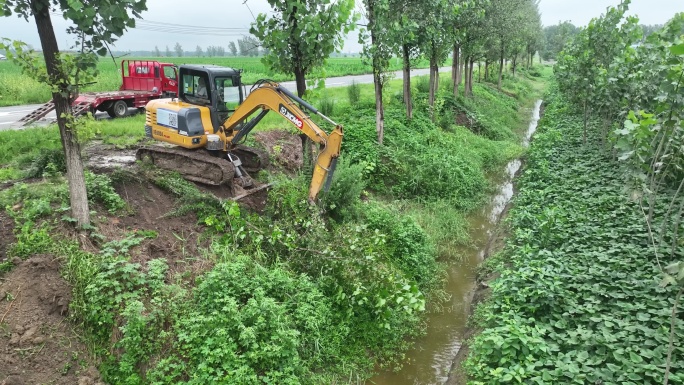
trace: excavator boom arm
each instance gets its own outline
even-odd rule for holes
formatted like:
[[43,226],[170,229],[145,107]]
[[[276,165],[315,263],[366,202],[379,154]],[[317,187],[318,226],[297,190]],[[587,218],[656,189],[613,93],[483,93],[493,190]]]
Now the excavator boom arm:
[[[306,114],[295,104],[296,100],[309,109],[323,117],[328,121],[334,124],[330,119],[321,114],[314,108],[307,103],[291,94],[275,83],[265,82],[252,90],[246,99],[222,125],[226,132],[231,132],[255,112],[260,109],[267,111],[272,110],[279,114],[312,140],[322,146],[321,151],[317,157],[309,191],[309,199],[313,202],[324,185],[329,185],[329,181],[340,153],[343,134],[342,126],[336,124],[332,132],[328,134],[323,130]],[[240,129],[231,138],[242,138],[247,133],[240,130],[251,130],[254,125],[246,124],[247,128]],[[230,143],[226,143],[227,147],[236,143]]]

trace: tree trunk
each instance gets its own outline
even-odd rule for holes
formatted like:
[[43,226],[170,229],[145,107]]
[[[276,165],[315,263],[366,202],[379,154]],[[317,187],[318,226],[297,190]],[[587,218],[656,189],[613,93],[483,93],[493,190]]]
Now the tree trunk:
[[504,44],[502,41],[500,49],[500,64],[498,82],[498,90],[502,90],[503,67],[504,69]]
[[376,100],[376,130],[378,138],[378,144],[381,145],[383,144],[384,136],[384,109],[382,95],[382,90],[383,86],[381,80],[382,80],[380,74],[376,72],[374,75],[375,96]]
[[459,44],[455,44],[453,50],[452,74],[453,90],[454,96],[458,98],[459,90],[459,77],[460,48]]
[[481,64],[479,60],[478,63],[478,83],[481,83],[482,79],[482,77]]
[[469,84],[469,93],[472,97],[473,93],[473,82],[474,64],[474,60],[471,59],[470,63]]
[[489,68],[490,62],[489,64],[489,59],[485,59],[485,73],[484,77],[485,81],[488,81],[490,76],[489,75]]
[[435,68],[435,58],[431,56],[430,60],[429,69],[430,67],[429,76],[429,105],[431,108],[434,104],[436,94],[435,83],[435,77],[436,73]]
[[79,226],[90,224],[89,210],[83,165],[80,152],[80,146],[73,128],[67,125],[67,114],[71,114],[71,108],[68,91],[65,86],[68,82],[68,75],[62,72],[58,56],[59,50],[51,20],[49,7],[44,7],[40,10],[36,10],[36,2],[32,0],[31,5],[37,27],[48,75],[54,81],[63,83],[62,89],[52,93],[62,145],[64,150],[69,188],[71,211]]
[[[374,56],[373,61],[373,72],[376,106],[376,131],[379,145],[383,145],[384,135],[384,117],[383,94],[382,95],[383,88],[380,64],[378,59]],[[377,39],[375,28],[369,28],[371,33],[371,45],[376,46]],[[374,23],[373,19],[369,17],[369,25],[373,25]],[[372,10],[368,10],[369,14],[372,15]]]
[[463,76],[464,72],[465,60],[463,60],[463,57],[461,57],[458,74],[458,83],[460,86],[463,82],[464,81]]
[[294,70],[297,93],[299,97],[303,97],[305,93],[307,88],[306,85],[305,72],[299,68],[296,67]]
[[470,96],[469,90],[470,88],[470,83],[471,79],[469,77],[469,73],[470,73],[469,69],[469,65],[470,61],[469,57],[465,57],[467,58],[464,58],[464,75],[463,73],[464,79],[464,96]]
[[403,96],[406,109],[407,118],[412,119],[413,115],[412,97],[411,90],[411,78],[410,53],[408,44],[403,44],[402,48],[403,52]]
[[517,54],[512,60],[512,75],[515,79],[516,68],[517,62]]

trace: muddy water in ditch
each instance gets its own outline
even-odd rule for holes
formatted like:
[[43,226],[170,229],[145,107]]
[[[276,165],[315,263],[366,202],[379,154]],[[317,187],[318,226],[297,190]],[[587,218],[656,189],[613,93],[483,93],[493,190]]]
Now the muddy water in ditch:
[[[453,383],[448,379],[454,360],[460,350],[470,306],[476,283],[476,268],[483,260],[489,240],[506,206],[513,196],[513,178],[521,166],[521,161],[517,159],[508,163],[500,176],[496,180],[498,186],[497,193],[482,211],[472,216],[469,220],[473,245],[460,251],[461,260],[453,263],[448,272],[448,279],[445,289],[451,296],[441,312],[429,314],[427,321],[427,334],[418,340],[408,353],[402,370],[398,372],[382,372],[370,379],[366,384],[389,385],[427,385]],[[533,109],[528,129],[523,140],[523,145],[528,146],[532,134],[536,131],[542,101],[538,99]]]

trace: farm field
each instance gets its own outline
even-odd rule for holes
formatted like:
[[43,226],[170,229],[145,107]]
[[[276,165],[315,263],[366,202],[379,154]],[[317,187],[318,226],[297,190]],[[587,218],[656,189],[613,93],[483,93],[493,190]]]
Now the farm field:
[[[118,90],[121,85],[120,68],[120,60],[126,59],[153,60],[178,64],[209,64],[243,69],[242,79],[245,84],[252,84],[258,80],[265,78],[280,82],[294,80],[294,77],[269,71],[259,57],[163,57],[155,58],[151,57],[131,58],[127,57],[117,60],[117,66],[109,58],[100,58],[97,66],[98,74],[94,84],[84,87],[83,91],[105,91]],[[48,87],[21,73],[21,69],[10,61],[0,61],[0,106],[7,106],[44,103],[51,99]],[[319,74],[324,77],[333,77],[371,73],[371,67],[363,63],[361,57],[351,58],[329,58],[324,68]],[[393,59],[390,63],[390,70],[401,70],[401,60]],[[416,63],[414,68],[428,68],[428,62],[423,60]]]

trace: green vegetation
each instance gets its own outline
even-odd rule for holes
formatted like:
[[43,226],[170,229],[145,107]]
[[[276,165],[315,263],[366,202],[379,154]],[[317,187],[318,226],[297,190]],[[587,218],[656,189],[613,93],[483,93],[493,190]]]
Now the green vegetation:
[[[477,325],[484,328],[471,344],[471,355],[466,365],[473,384],[507,383],[576,384],[596,383],[613,384],[662,383],[667,358],[672,308],[677,288],[658,286],[659,264],[664,266],[684,257],[681,246],[671,255],[664,255],[658,260],[653,257],[653,248],[639,203],[625,194],[624,177],[620,163],[602,149],[599,135],[591,135],[586,146],[582,139],[582,117],[564,106],[565,100],[558,98],[549,102],[528,156],[526,170],[519,181],[519,192],[509,218],[512,234],[506,251],[499,256],[497,272],[501,275],[493,282],[491,299],[478,307],[476,314]],[[673,352],[671,382],[676,383],[683,381],[684,348],[677,344]],[[675,341],[684,338],[684,322],[678,318],[675,323]],[[654,209],[657,216],[665,215],[667,205],[659,205]],[[670,231],[666,236],[666,242],[671,242],[676,236]]]
[[[276,184],[269,194],[264,213],[257,215],[230,201],[222,201],[177,176],[140,166],[134,174],[122,170],[109,175],[86,174],[86,180],[95,220],[87,230],[94,249],[84,250],[60,229],[73,221],[67,214],[68,189],[63,177],[55,128],[25,130],[0,133],[6,146],[0,165],[23,175],[33,174],[42,181],[17,184],[0,192],[0,205],[15,220],[17,241],[9,255],[26,258],[38,252],[59,255],[63,261],[63,274],[73,287],[70,315],[101,362],[100,371],[107,382],[135,384],[266,383],[333,383],[367,379],[377,366],[396,366],[411,337],[419,334],[426,303],[438,299],[445,263],[456,258],[454,246],[468,243],[465,215],[482,205],[490,188],[487,175],[521,152],[516,129],[521,124],[518,107],[529,100],[497,93],[487,84],[474,84],[474,97],[454,99],[446,82],[435,103],[448,118],[431,122],[426,93],[416,90],[416,107],[412,121],[405,118],[400,97],[388,97],[386,146],[377,147],[371,85],[356,85],[350,105],[347,89],[329,89],[313,93],[313,105],[327,99],[332,118],[346,125],[342,159],[330,190],[316,207],[307,203],[308,175],[270,177]],[[99,230],[114,216],[135,215],[113,187],[149,181],[178,200],[167,215],[193,214],[204,229],[202,249],[184,257],[153,258],[141,263],[133,261],[146,239],[162,235],[144,228],[129,229],[119,237],[103,236]],[[91,139],[125,147],[143,138],[142,117],[87,123]],[[474,118],[489,116],[470,128],[455,124],[465,105]],[[283,127],[287,124],[276,116],[259,129]],[[527,78],[509,83],[530,93]],[[400,80],[388,83],[388,95],[399,93]],[[30,138],[41,136],[42,142],[29,146]],[[11,262],[1,270],[11,270]]]
[[682,113],[684,61],[684,14],[678,14],[659,30],[646,35],[636,17],[626,16],[630,1],[625,1],[593,20],[561,51],[555,71],[559,89],[553,93],[529,155],[528,168],[519,184],[520,191],[510,218],[513,236],[505,252],[493,263],[499,276],[492,284],[492,298],[477,310],[477,324],[484,329],[474,340],[466,367],[475,384],[512,382],[525,383],[599,383],[608,384],[683,383],[684,353],[681,342],[684,335],[680,301],[684,290],[684,250],[682,241],[684,197],[684,117]]
[[[0,106],[6,106],[44,103],[51,99],[49,88],[28,76],[22,74],[20,68],[10,61],[1,61],[0,66]],[[264,65],[259,57],[164,57],[162,58],[130,58],[144,60],[155,60],[177,64],[210,64],[237,68],[245,70],[242,74],[244,84],[251,84],[260,79],[267,78],[276,81],[295,80],[292,76],[272,72]],[[371,73],[371,68],[363,63],[360,57],[330,58],[326,61],[325,66],[314,75],[318,77],[330,77]],[[95,79],[96,83],[85,87],[83,92],[118,90],[121,85],[120,68],[120,62],[115,65],[112,61],[101,57],[97,65],[98,75]],[[401,63],[396,60],[391,60],[391,69],[396,70],[401,69]],[[427,67],[427,62],[421,61],[414,65],[418,68]]]

